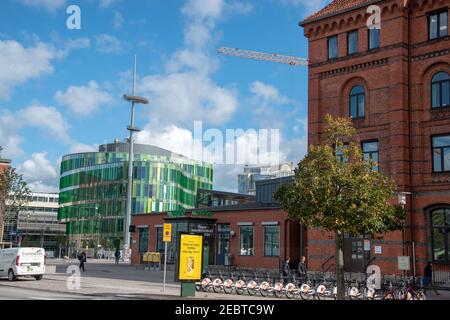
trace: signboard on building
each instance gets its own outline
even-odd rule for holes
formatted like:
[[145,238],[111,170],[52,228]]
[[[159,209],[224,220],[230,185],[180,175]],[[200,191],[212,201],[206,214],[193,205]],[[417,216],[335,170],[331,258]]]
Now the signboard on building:
[[200,235],[180,234],[179,257],[179,280],[184,281],[196,281],[201,280],[202,272],[203,244],[203,237],[204,236]]
[[212,217],[213,215],[214,214],[210,211],[193,211],[192,214],[192,216],[208,217]]
[[164,224],[163,227],[163,242],[171,242],[172,238],[172,224]]
[[374,250],[375,252],[375,254],[382,254],[382,247],[380,246],[375,246]]
[[197,224],[195,225],[191,225],[189,232],[196,233],[201,233],[205,235],[208,234],[213,234],[214,232],[214,227],[213,225],[201,224]]
[[405,271],[409,271],[410,269],[410,257],[408,256],[398,256],[398,270]]
[[185,215],[185,210],[183,209],[178,209],[180,210],[176,210],[167,212],[167,216],[172,218],[175,217],[184,217]]
[[371,249],[371,247],[370,240],[364,240],[364,251],[370,251]]

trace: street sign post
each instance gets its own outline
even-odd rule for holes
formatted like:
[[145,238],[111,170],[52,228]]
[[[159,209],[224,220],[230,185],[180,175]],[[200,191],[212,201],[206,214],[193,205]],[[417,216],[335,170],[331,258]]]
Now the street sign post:
[[163,229],[163,241],[165,244],[164,264],[164,270],[163,275],[164,273],[163,279],[164,277],[163,284],[163,291],[165,294],[166,280],[166,274],[167,254],[167,250],[168,242],[171,242],[172,238],[172,225],[170,224],[164,224]]

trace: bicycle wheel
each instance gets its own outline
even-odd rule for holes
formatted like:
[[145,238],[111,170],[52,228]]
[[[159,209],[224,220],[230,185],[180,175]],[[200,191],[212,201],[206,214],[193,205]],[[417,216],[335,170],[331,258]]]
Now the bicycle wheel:
[[288,299],[293,299],[295,296],[295,292],[296,288],[294,284],[290,283],[286,286],[285,290],[285,294]]
[[417,292],[416,293],[416,297],[417,299],[415,300],[427,300],[427,298],[424,292],[423,291],[419,291]]
[[256,294],[257,290],[256,291],[257,285],[258,284],[254,281],[250,281],[247,286],[247,291],[250,296],[254,296]]
[[281,283],[277,283],[276,285],[275,283],[274,290],[274,294],[277,298],[281,298],[283,295],[283,285]]
[[213,285],[213,291],[216,293],[220,293],[222,290],[222,286],[220,285]]
[[240,280],[239,279],[236,283],[236,284],[235,288],[236,294],[241,295],[244,293],[245,283],[244,281]]
[[261,295],[261,296],[266,297],[269,295],[269,291],[270,285],[267,281],[265,281],[260,284],[260,286],[259,291]]
[[229,294],[232,293],[233,289],[233,281],[230,279],[229,279],[224,282],[224,284],[223,289],[225,293],[225,294]]

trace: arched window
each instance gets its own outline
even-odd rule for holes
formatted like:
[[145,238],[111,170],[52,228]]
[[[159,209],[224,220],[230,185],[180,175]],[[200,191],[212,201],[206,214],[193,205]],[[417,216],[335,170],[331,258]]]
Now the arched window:
[[448,73],[444,72],[439,72],[433,77],[432,82],[432,108],[437,108],[450,107],[450,77]]
[[351,90],[349,100],[349,109],[350,117],[354,119],[360,118],[364,118],[365,114],[365,91],[363,87],[361,86],[356,86]]
[[450,207],[446,208],[442,208],[431,211],[431,220],[433,252],[433,261],[443,261],[448,262],[450,259],[449,249],[450,243]]

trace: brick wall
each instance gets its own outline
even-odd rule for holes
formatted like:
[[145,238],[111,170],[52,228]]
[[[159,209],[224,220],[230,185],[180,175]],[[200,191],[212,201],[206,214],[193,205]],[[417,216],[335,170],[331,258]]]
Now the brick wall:
[[[426,261],[431,259],[431,238],[427,221],[428,208],[436,204],[450,205],[450,174],[432,174],[432,158],[431,135],[450,133],[450,109],[438,111],[431,110],[431,78],[439,71],[450,72],[449,37],[435,41],[428,41],[428,22],[427,13],[439,9],[449,7],[449,1],[415,1],[411,37],[411,115],[408,111],[408,11],[402,6],[403,1],[386,0],[378,3],[382,10],[380,48],[369,52],[368,48],[366,20],[368,16],[365,7],[304,25],[304,32],[309,41],[309,56],[311,63],[309,70],[309,84],[308,131],[309,145],[323,142],[323,119],[327,113],[337,116],[349,116],[349,93],[353,86],[362,85],[366,91],[366,115],[364,119],[354,121],[360,141],[378,139],[379,147],[380,171],[394,178],[400,191],[413,191],[413,203],[407,204],[413,213],[409,215],[404,240],[400,231],[379,237],[375,242],[383,247],[383,253],[377,256],[377,263],[385,273],[397,273],[397,255],[412,255],[412,237],[415,241],[416,265],[417,271],[420,275]],[[308,254],[310,266],[317,269],[326,258],[334,254],[334,236],[315,230],[308,230]],[[359,34],[359,53],[347,57],[347,32],[356,28]],[[332,61],[327,60],[327,37],[337,34],[339,39],[339,58]],[[408,153],[411,138],[412,156]],[[403,240],[406,244],[404,253],[402,247]],[[410,159],[413,163],[410,172]]]
[[[280,209],[261,209],[259,210],[221,211],[215,211],[213,215],[213,219],[217,219],[216,224],[230,224],[231,229],[235,235],[231,237],[230,244],[230,248],[234,259],[233,264],[238,267],[258,268],[279,269],[280,260],[288,256],[293,260],[298,260],[301,254],[300,241],[300,227],[297,222],[287,221],[287,214]],[[263,244],[264,242],[264,229],[263,222],[277,222],[280,227],[280,255],[276,257],[265,257]],[[148,226],[150,231],[149,242],[149,251],[155,251],[157,240],[155,226],[165,223],[165,215],[148,214],[146,215],[134,215],[132,225],[144,225]],[[244,223],[247,222],[253,223],[254,229],[254,256],[241,256],[239,250],[239,223]],[[137,253],[138,251],[138,231],[132,235],[132,264],[140,264],[140,258]]]

